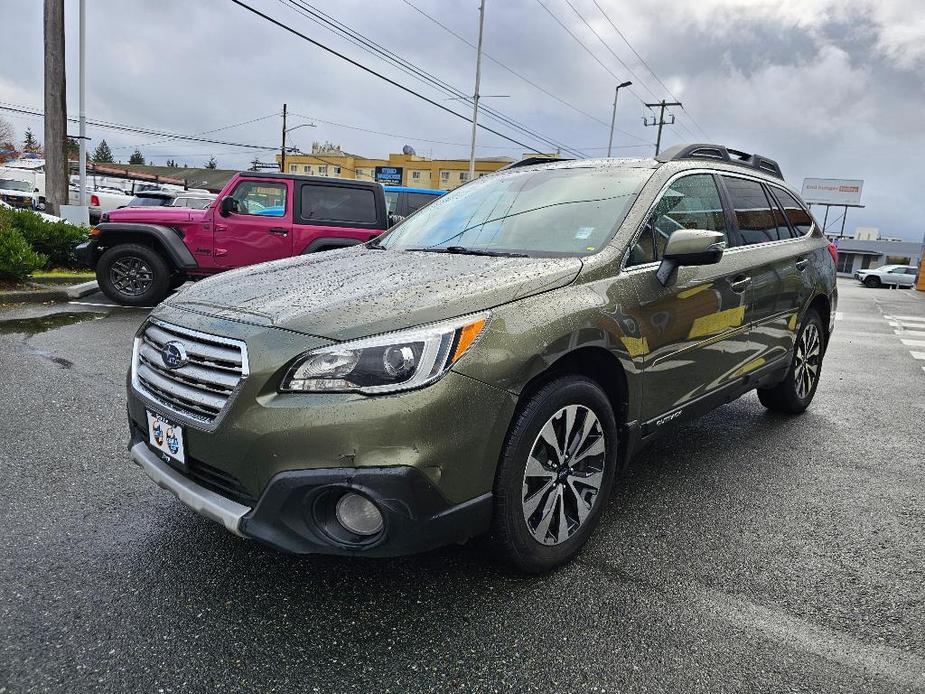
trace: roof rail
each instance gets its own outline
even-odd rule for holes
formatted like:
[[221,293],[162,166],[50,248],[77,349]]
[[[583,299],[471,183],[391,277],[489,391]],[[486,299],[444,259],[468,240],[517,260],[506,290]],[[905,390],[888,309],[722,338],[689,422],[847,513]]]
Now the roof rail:
[[659,162],[663,162],[691,159],[704,159],[716,161],[721,161],[754,169],[783,180],[783,175],[777,162],[767,157],[757,154],[751,154],[721,145],[701,143],[697,144],[676,145],[660,153],[656,158]]
[[522,167],[551,162],[568,161],[572,159],[564,158],[536,156],[532,157],[526,157],[521,160],[510,163],[498,169],[497,171],[503,171]]

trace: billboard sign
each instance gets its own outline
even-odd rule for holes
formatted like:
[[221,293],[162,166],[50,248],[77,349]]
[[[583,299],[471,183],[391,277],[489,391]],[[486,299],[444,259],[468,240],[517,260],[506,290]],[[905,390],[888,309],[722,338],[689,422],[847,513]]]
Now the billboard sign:
[[375,180],[384,185],[394,185],[398,186],[402,185],[403,175],[403,167],[375,166]]
[[806,178],[803,183],[801,195],[807,203],[831,205],[860,205],[861,194],[864,180],[850,179],[834,179]]

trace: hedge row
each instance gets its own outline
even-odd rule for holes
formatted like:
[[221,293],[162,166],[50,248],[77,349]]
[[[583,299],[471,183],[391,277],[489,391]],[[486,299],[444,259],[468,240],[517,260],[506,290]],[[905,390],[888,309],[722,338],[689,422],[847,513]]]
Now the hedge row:
[[78,264],[74,252],[75,247],[86,238],[87,228],[63,222],[49,222],[31,211],[0,208],[0,279],[22,281],[34,270],[53,268],[77,268]]

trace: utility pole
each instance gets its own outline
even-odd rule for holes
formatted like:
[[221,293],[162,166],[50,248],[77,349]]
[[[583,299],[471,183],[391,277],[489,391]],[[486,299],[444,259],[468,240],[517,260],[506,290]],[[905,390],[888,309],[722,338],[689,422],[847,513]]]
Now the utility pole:
[[81,209],[82,222],[89,223],[86,190],[86,147],[87,143],[86,130],[85,97],[86,49],[86,0],[79,0],[79,114],[79,198],[78,203]]
[[626,81],[616,86],[613,105],[612,118],[607,153],[607,157],[610,158],[612,149],[614,127],[615,125],[615,118],[619,89],[633,85],[631,81]]
[[643,117],[644,126],[658,126],[658,131],[655,153],[656,157],[660,151],[660,146],[663,126],[666,125],[674,124],[675,120],[674,115],[670,114],[671,121],[665,121],[665,108],[675,106],[682,107],[681,102],[666,102],[664,99],[657,103],[646,103],[645,106],[649,108],[660,107],[660,112],[657,121],[654,115],[650,123],[647,118]]
[[280,167],[279,168],[281,173],[285,172],[286,142],[286,136],[287,130],[286,126],[287,118],[287,104],[284,103],[282,113],[282,134]]
[[46,199],[51,214],[59,214],[61,205],[68,203],[68,165],[66,151],[66,95],[64,50],[65,44],[64,21],[64,0],[44,0],[44,119]]
[[479,100],[480,72],[483,38],[483,31],[485,7],[485,0],[481,0],[480,4],[479,29],[477,48],[475,86],[473,98],[473,110],[470,153],[469,168],[469,180],[473,180],[475,176],[476,143],[477,121]]

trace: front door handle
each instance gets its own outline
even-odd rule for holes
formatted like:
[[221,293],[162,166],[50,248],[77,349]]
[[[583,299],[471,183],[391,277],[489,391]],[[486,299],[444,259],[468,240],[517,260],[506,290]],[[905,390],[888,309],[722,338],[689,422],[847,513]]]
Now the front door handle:
[[227,225],[221,224],[216,224],[214,228],[216,230],[214,231],[222,232],[227,230]]
[[798,270],[802,271],[805,270],[808,264],[808,259],[804,258],[796,261],[795,264]]
[[730,285],[732,290],[737,293],[741,293],[751,284],[752,278],[745,276],[738,276]]
[[274,227],[269,229],[269,232],[275,234],[284,235],[288,234],[288,229],[281,227]]

